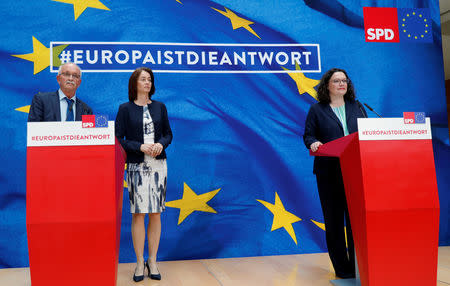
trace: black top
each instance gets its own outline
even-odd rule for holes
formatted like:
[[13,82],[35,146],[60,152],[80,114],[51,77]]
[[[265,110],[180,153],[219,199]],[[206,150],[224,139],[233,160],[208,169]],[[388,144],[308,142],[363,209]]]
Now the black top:
[[[134,102],[127,102],[120,105],[118,111],[115,122],[115,135],[127,153],[127,163],[140,163],[144,161],[144,153],[140,150],[140,146],[144,143],[143,124],[143,106],[136,105]],[[161,102],[152,100],[152,103],[148,104],[148,108],[154,125],[154,139],[155,143],[159,143],[163,145],[163,150],[160,155],[157,156],[156,159],[162,159],[166,158],[166,154],[165,149],[168,147],[172,140],[172,132],[169,123],[166,106]]]
[[[324,144],[344,136],[344,132],[343,127],[340,121],[333,111],[329,104],[317,103],[312,105],[308,113],[305,124],[305,131],[303,137],[304,143],[308,149],[313,142],[319,141]],[[357,132],[357,118],[366,118],[367,116],[365,109],[356,101],[345,101],[345,110],[347,127],[349,134]],[[340,167],[338,158],[324,157],[315,156],[313,172],[316,174],[318,172],[326,172],[334,166]]]

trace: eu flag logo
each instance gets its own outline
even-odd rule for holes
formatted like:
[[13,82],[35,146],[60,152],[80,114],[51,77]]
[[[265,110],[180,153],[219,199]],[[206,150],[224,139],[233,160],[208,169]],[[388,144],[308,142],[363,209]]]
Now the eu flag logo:
[[95,126],[96,128],[101,127],[108,127],[108,119],[107,115],[95,115]]
[[398,24],[400,40],[402,42],[432,43],[433,41],[431,20],[430,13],[429,9],[398,8]]
[[415,112],[415,123],[422,124],[426,123],[425,122],[425,112]]

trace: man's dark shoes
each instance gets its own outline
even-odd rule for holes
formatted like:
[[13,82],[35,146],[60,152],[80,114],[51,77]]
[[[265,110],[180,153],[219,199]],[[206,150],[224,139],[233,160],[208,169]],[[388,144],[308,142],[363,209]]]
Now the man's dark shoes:
[[355,274],[353,273],[336,273],[336,277],[343,279],[354,278],[355,278]]

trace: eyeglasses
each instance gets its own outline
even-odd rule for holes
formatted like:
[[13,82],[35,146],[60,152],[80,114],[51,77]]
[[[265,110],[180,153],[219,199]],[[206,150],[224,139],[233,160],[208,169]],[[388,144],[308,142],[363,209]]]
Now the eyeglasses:
[[350,81],[349,79],[345,79],[339,80],[338,79],[330,81],[334,84],[340,84],[340,83],[344,84],[348,84]]
[[81,75],[77,74],[63,73],[60,74],[62,75],[67,78],[68,78],[72,77],[76,79],[80,79]]

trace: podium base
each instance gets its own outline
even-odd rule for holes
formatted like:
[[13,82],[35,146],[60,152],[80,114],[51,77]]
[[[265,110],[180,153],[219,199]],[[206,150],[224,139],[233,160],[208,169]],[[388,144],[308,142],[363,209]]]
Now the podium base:
[[355,278],[351,278],[347,279],[342,279],[330,280],[331,284],[338,286],[360,286],[361,284],[360,280],[359,280]]

